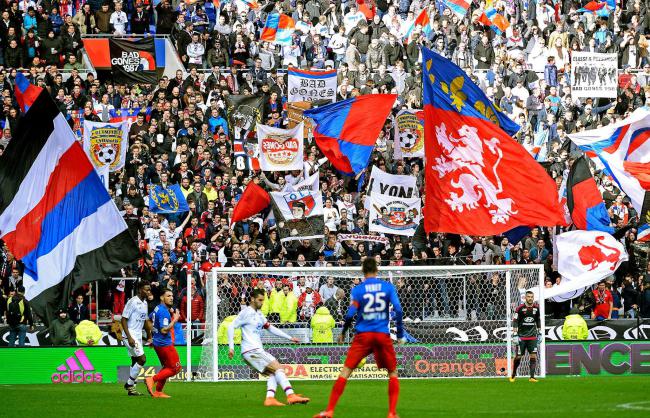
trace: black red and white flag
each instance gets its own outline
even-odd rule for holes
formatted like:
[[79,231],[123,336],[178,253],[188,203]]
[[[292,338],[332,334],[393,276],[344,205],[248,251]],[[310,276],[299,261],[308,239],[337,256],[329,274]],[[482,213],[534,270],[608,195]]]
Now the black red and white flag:
[[46,321],[50,320],[55,309],[68,305],[68,298],[74,290],[86,283],[101,279],[115,273],[138,257],[138,247],[128,231],[127,226],[84,150],[75,137],[66,120],[45,90],[29,103],[29,109],[19,122],[16,135],[0,158],[0,236],[14,256],[23,262],[25,267],[23,278],[26,299],[30,300],[36,313]]

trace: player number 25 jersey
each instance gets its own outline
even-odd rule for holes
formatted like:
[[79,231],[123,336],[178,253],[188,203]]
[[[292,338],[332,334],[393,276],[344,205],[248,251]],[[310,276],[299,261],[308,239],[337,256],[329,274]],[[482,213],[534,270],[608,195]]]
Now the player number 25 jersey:
[[367,278],[363,282],[352,289],[351,296],[351,305],[357,309],[356,333],[371,332],[377,332],[389,334],[390,310],[391,303],[395,312],[401,315],[402,311],[401,305],[395,288],[391,283],[375,278]]

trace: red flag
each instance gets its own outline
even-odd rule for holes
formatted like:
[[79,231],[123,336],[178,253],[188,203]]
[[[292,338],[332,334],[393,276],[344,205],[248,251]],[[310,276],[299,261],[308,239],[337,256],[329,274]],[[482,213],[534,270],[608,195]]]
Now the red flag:
[[233,223],[246,219],[258,213],[267,207],[270,203],[270,197],[266,191],[263,188],[251,181],[247,186],[234,209],[231,221]]
[[424,213],[426,232],[445,232],[472,235],[499,235],[518,226],[529,225],[550,226],[565,225],[563,210],[560,206],[555,182],[524,148],[493,122],[498,120],[494,112],[479,99],[470,100],[471,88],[466,85],[460,69],[438,62],[434,68],[433,59],[440,60],[430,51],[423,49],[424,71],[425,152],[426,162],[425,170],[426,198]]

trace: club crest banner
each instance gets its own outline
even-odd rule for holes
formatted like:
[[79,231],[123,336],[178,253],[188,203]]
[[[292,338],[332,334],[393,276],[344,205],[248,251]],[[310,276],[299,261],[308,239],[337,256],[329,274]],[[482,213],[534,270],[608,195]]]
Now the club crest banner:
[[179,185],[175,184],[168,187],[164,187],[160,185],[156,185],[150,188],[149,199],[149,208],[152,213],[160,213],[164,214],[185,212],[189,211],[189,206],[183,194]]
[[257,125],[257,132],[260,168],[264,171],[274,171],[303,170],[303,164],[304,145],[303,136],[303,124],[301,123],[291,129],[288,130],[261,125]]
[[412,110],[406,109],[400,111],[395,118],[394,151],[394,155],[395,159],[415,157],[424,157],[424,112],[421,110]]
[[419,197],[407,198],[401,198],[375,193],[369,198],[371,203],[369,211],[370,226],[369,231],[376,232],[399,235],[409,236],[413,235],[420,221],[421,215],[421,201]]
[[83,145],[84,149],[89,156],[93,164],[96,168],[100,168],[106,165],[110,166],[110,171],[113,172],[122,169],[125,164],[128,145],[128,130],[126,122],[116,123],[109,123],[95,122],[84,120],[83,125]]
[[322,195],[319,189],[314,190],[304,189],[300,191],[270,192],[272,200],[274,214],[278,228],[278,232],[281,242],[309,239],[323,239],[324,225]]

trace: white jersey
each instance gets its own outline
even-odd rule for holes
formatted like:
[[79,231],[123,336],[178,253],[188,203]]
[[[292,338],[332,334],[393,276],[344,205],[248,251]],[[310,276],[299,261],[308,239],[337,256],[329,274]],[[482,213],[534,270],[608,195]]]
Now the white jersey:
[[235,329],[241,328],[242,334],[241,350],[242,354],[252,350],[263,348],[261,337],[262,329],[268,328],[269,324],[266,318],[262,312],[258,310],[257,311],[247,305],[238,315],[235,319],[232,324]]
[[[127,318],[127,326],[131,335],[135,339],[141,339],[143,327],[148,315],[148,306],[147,302],[140,299],[140,298],[136,296],[128,300],[121,317]],[[126,334],[123,330],[122,334],[125,340],[127,338]]]

